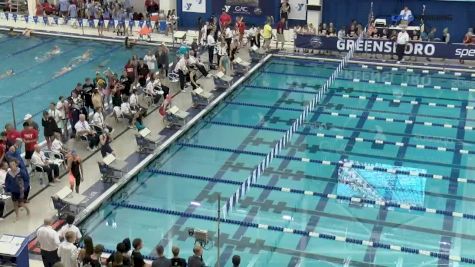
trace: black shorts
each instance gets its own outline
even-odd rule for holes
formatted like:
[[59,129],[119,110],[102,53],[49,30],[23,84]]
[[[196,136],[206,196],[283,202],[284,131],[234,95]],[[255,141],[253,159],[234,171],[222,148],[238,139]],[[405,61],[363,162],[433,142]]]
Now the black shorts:
[[282,13],[281,12],[280,17],[286,19],[284,20],[288,20],[288,13]]
[[23,203],[27,200],[29,193],[29,188],[26,190],[25,191],[23,195],[23,198],[20,197],[20,193],[11,193],[12,201],[15,202],[19,202]]
[[26,160],[30,160],[32,157],[32,153],[33,155],[34,151],[25,151],[25,158]]
[[113,151],[110,145],[109,144],[108,142],[107,144],[106,144],[102,146],[101,147],[101,153],[102,157],[106,157],[107,155],[112,153]]

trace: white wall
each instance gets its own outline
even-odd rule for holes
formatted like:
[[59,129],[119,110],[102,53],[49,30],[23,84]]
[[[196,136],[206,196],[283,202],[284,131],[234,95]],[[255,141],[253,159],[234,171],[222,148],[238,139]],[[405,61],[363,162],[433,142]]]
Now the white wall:
[[[308,24],[311,23],[315,26],[317,26],[321,23],[322,19],[322,10],[320,11],[316,11],[308,10],[307,13],[307,22]],[[322,4],[323,0],[308,0],[308,5],[313,5],[322,6]]]
[[177,0],[160,0],[160,9],[165,11],[166,13],[169,10],[173,9],[177,10]]

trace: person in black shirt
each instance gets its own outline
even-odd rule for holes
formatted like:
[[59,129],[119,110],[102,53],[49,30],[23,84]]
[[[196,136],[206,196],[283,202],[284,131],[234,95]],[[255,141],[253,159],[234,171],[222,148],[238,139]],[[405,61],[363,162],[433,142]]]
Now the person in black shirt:
[[187,265],[186,261],[184,258],[180,258],[179,255],[180,250],[178,247],[174,246],[173,245],[172,250],[173,258],[169,259],[171,260],[171,265],[174,267],[186,267]]
[[144,87],[146,84],[146,80],[148,75],[150,71],[147,65],[147,63],[146,65],[141,57],[139,60],[139,64],[137,67],[138,81],[140,85],[140,86]]
[[133,264],[134,267],[144,267],[145,265],[144,257],[143,256],[140,252],[140,251],[143,247],[143,243],[141,239],[138,238],[133,240],[132,245],[134,249],[132,252],[131,256]]
[[89,109],[93,109],[94,107],[92,101],[92,92],[95,87],[94,86],[91,79],[86,77],[85,82],[82,87],[84,89],[82,90],[84,95],[85,106],[87,110],[88,113],[89,111]]
[[120,83],[125,87],[122,90],[122,94],[124,94],[128,96],[130,96],[130,95],[131,86],[133,82],[127,75],[127,73],[124,69],[123,73],[120,78]]
[[131,261],[127,254],[127,249],[126,245],[122,242],[121,242],[117,244],[116,248],[116,252],[112,253],[107,260],[107,264],[114,262],[114,259],[116,259],[116,254],[122,254],[122,265],[125,266],[131,266]]
[[83,261],[83,263],[86,267],[88,263],[91,267],[100,267],[102,266],[101,261],[101,256],[104,249],[103,245],[101,245],[99,244],[94,247],[94,252],[91,256],[87,255],[86,256]]

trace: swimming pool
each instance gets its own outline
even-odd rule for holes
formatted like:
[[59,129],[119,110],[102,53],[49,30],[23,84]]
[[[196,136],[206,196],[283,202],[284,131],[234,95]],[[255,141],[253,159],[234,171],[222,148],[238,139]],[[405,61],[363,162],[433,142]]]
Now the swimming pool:
[[[23,116],[28,113],[34,115],[34,120],[40,124],[41,122],[42,111],[47,109],[50,102],[57,102],[59,96],[69,96],[78,81],[82,83],[86,77],[94,78],[96,71],[104,71],[108,68],[120,74],[123,67],[128,59],[135,55],[141,56],[154,47],[137,46],[130,50],[124,49],[122,43],[105,42],[59,37],[46,37],[36,35],[30,38],[20,36],[10,37],[5,34],[0,34],[0,44],[2,48],[0,52],[0,74],[4,74],[8,69],[13,69],[16,75],[0,79],[0,122],[2,126],[8,122],[13,122],[13,114],[10,99],[13,99],[17,127],[22,128]],[[58,76],[57,72],[70,64],[75,65],[71,71]],[[44,56],[52,50],[54,46],[58,46],[61,51],[60,55]],[[90,51],[90,57],[84,60],[79,59],[86,51]]]
[[[474,191],[473,167],[468,164],[475,152],[474,117],[472,96],[475,86],[469,74],[437,71],[350,64],[339,77],[316,110],[294,136],[283,152],[277,156],[259,180],[221,224],[219,260],[222,266],[230,266],[232,254],[241,254],[243,266],[412,266],[436,265],[461,260],[453,256],[467,257],[458,266],[468,266],[474,252]],[[214,265],[217,260],[217,224],[218,196],[222,200],[221,205],[229,198],[298,117],[319,87],[332,73],[338,63],[273,57],[203,119],[82,223],[81,228],[108,249],[114,249],[116,244],[125,237],[144,239],[143,254],[152,256],[155,245],[160,242],[168,252],[173,244],[179,246],[186,256],[190,255],[195,239],[187,234],[190,229],[208,230],[211,242],[205,248],[204,258],[208,265]],[[445,254],[451,254],[450,260],[445,258]]]

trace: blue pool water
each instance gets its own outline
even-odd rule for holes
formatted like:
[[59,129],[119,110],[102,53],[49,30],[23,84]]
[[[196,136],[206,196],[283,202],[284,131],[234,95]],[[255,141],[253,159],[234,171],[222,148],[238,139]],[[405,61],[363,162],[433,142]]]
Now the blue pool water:
[[[380,166],[369,171],[360,171],[358,180],[365,188],[351,192],[351,196],[370,200],[369,192],[374,192],[377,200],[439,210],[474,214],[474,183],[457,178],[473,179],[474,167],[469,164],[475,153],[474,115],[471,89],[475,88],[475,82],[464,73],[460,76],[450,73],[393,70],[387,67],[380,71],[374,66],[364,68],[355,64],[348,66],[281,154],[276,157],[263,175],[228,216],[229,221],[221,223],[220,252],[217,256],[217,223],[218,197],[224,202],[230,197],[291,125],[320,86],[336,68],[336,63],[280,58],[272,58],[196,125],[82,223],[81,228],[108,249],[114,249],[117,243],[125,237],[144,239],[144,255],[154,256],[153,248],[159,243],[164,245],[168,256],[173,245],[180,246],[183,256],[190,256],[195,239],[187,234],[190,228],[208,230],[211,242],[205,246],[204,260],[212,267],[219,260],[222,266],[230,266],[232,254],[241,254],[242,266],[387,266],[431,266],[448,264],[449,260],[354,242],[343,242],[329,238],[319,238],[273,230],[285,228],[322,233],[342,237],[472,258],[475,253],[474,219],[393,207],[350,203],[330,196],[350,196],[348,190],[342,190],[341,163],[350,162],[364,166]],[[387,169],[408,172],[403,175],[387,175]],[[257,228],[255,224],[272,226],[267,229]],[[469,266],[468,262],[455,264],[450,266]],[[319,193],[309,195],[303,191]]]
[[[13,122],[13,114],[10,101],[13,100],[17,125],[21,129],[24,115],[29,113],[34,115],[34,120],[41,125],[41,114],[43,110],[47,109],[50,102],[57,102],[59,95],[68,96],[78,81],[82,83],[86,77],[94,77],[96,71],[102,72],[108,68],[120,74],[127,60],[134,55],[142,56],[153,47],[137,46],[130,50],[124,49],[122,43],[99,42],[59,37],[40,37],[36,36],[29,38],[20,36],[12,37],[2,34],[0,38],[0,61],[0,75],[10,69],[14,69],[15,75],[0,79],[0,124],[3,125],[8,122]],[[56,73],[62,68],[66,66],[85,53],[90,50],[91,54],[89,59],[77,62],[76,66],[69,72],[55,78]],[[60,54],[48,58],[44,55],[53,49],[57,45],[61,50]]]

